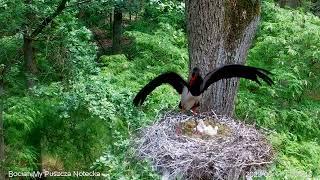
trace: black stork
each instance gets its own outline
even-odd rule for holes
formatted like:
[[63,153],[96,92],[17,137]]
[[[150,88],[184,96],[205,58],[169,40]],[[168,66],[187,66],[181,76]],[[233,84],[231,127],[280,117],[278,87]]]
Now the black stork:
[[200,105],[200,101],[203,93],[211,84],[218,81],[222,79],[226,79],[235,77],[239,77],[251,80],[261,85],[260,80],[259,82],[258,77],[265,81],[270,87],[273,83],[272,79],[267,75],[271,75],[271,73],[264,69],[248,66],[235,64],[231,65],[226,65],[216,69],[206,74],[206,75],[203,79],[200,73],[200,68],[194,67],[188,84],[181,76],[174,72],[167,72],[162,74],[158,76],[152,80],[141,89],[135,97],[133,101],[135,106],[142,105],[148,95],[157,87],[163,84],[170,84],[181,96],[179,107],[182,111],[190,110],[194,113],[195,109]]

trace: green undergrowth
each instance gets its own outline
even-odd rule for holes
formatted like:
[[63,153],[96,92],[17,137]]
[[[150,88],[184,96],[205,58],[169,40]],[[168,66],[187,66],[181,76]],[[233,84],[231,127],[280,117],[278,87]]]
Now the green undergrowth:
[[[59,71],[62,75],[75,73],[76,77],[64,82],[43,83],[32,90],[32,95],[19,90],[14,82],[19,72],[13,72],[8,81],[12,87],[7,91],[16,95],[6,97],[5,109],[6,149],[8,156],[8,168],[19,171],[36,170],[38,154],[42,153],[46,166],[59,170],[93,170],[103,172],[107,179],[160,179],[159,175],[153,170],[148,162],[139,160],[134,157],[134,148],[131,143],[143,127],[151,124],[164,112],[178,109],[179,96],[174,89],[166,85],[158,88],[150,94],[141,107],[133,107],[132,100],[136,93],[153,78],[166,71],[175,71],[185,78],[188,73],[188,63],[187,44],[183,27],[183,14],[180,7],[171,7],[170,2],[167,8],[154,10],[144,15],[148,17],[152,14],[151,20],[140,19],[126,28],[125,35],[132,39],[132,43],[123,50],[123,54],[113,55],[105,55],[99,58],[100,68],[94,68],[94,46],[89,41],[89,31],[80,29],[79,34],[85,34],[85,43],[68,43],[70,52],[67,57],[71,57],[74,71],[69,72]],[[320,58],[320,22],[319,18],[307,13],[279,8],[270,3],[264,2],[262,8],[262,22],[248,57],[248,65],[272,70],[275,85],[271,87],[264,85],[258,86],[253,82],[242,79],[237,98],[236,111],[237,118],[272,131],[268,136],[276,152],[275,164],[270,167],[270,179],[304,179],[310,177],[320,177],[320,104],[319,100]],[[82,41],[72,36],[68,38],[68,42]],[[162,11],[170,11],[166,17]],[[43,61],[43,70],[45,73],[45,61]],[[53,73],[64,68],[58,67]],[[88,68],[86,72],[79,69]],[[4,40],[3,44],[11,45]],[[35,137],[43,137],[40,141]],[[37,56],[44,57],[44,53]],[[46,77],[40,81],[47,81]],[[41,153],[36,147],[40,147]],[[72,34],[78,37],[77,33]]]
[[[305,14],[295,11],[280,9],[271,4],[265,3],[263,7],[262,23],[248,58],[248,65],[255,66],[271,70],[275,84],[271,87],[264,85],[260,87],[254,83],[246,80],[241,81],[241,85],[238,95],[236,110],[237,117],[251,124],[255,123],[259,126],[270,129],[273,133],[269,136],[270,140],[274,147],[276,152],[275,164],[271,167],[268,178],[306,178],[319,176],[320,169],[319,165],[320,151],[319,139],[320,135],[319,120],[320,102],[311,95],[318,94],[319,64],[319,19],[310,14]],[[106,56],[100,57],[105,66],[102,70],[104,74],[111,78],[113,85],[118,89],[130,89],[133,95],[152,78],[165,71],[175,71],[183,75],[187,74],[187,53],[185,41],[182,31],[176,30],[170,25],[161,23],[154,31],[131,31],[126,34],[134,39],[134,45],[124,55]],[[163,110],[176,108],[178,100],[176,92],[170,87],[158,87],[147,99],[144,105],[138,111],[143,112],[149,123]],[[301,25],[301,18],[305,20],[305,25]],[[291,18],[293,13],[295,18]],[[138,28],[142,28],[141,23]]]
[[[318,163],[320,158],[319,144],[320,130],[319,126],[320,106],[319,100],[313,95],[318,93],[319,65],[319,19],[310,14],[306,14],[296,11],[280,9],[269,3],[264,3],[262,21],[257,37],[250,51],[247,64],[271,70],[275,84],[271,87],[264,85],[260,87],[253,82],[243,80],[239,90],[236,111],[237,117],[251,124],[270,129],[272,133],[268,136],[276,152],[275,164],[271,166],[268,175],[268,179],[298,178],[319,177],[320,168]],[[157,24],[153,30],[148,29],[144,31],[138,30],[143,28],[143,23],[138,22],[139,27],[125,33],[134,39],[132,46],[121,55],[107,56],[102,56],[100,60],[104,65],[101,72],[110,79],[111,85],[118,91],[125,90],[130,92],[126,103],[131,103],[132,99],[136,92],[150,80],[159,74],[166,71],[174,71],[184,76],[187,74],[187,51],[185,38],[182,30],[177,30],[168,24],[163,23]],[[129,104],[122,105],[132,108],[144,116],[128,116],[126,122],[137,118],[136,122],[144,121],[148,123],[138,124],[143,126],[152,122],[156,116],[167,110],[177,109],[178,95],[172,88],[165,86],[156,89],[147,99],[142,107],[136,108]],[[94,167],[103,169],[115,178],[120,169],[134,169],[133,161],[128,161],[123,156],[129,151],[118,152],[116,157],[109,151],[94,164]],[[125,177],[132,177],[131,170]],[[143,172],[143,176],[147,174],[150,169]],[[305,19],[305,24],[301,26],[302,19]],[[120,164],[123,160],[126,164]]]
[[236,107],[236,113],[239,118],[251,123],[255,123],[260,126],[270,129],[274,131],[270,137],[272,143],[277,153],[276,162],[271,172],[272,177],[276,178],[303,179],[320,176],[320,102],[318,98],[320,93],[319,89],[320,81],[320,19],[312,14],[300,12],[296,10],[288,10],[282,9],[270,3],[265,3],[263,7],[262,16],[262,22],[253,46],[250,50],[248,58],[248,65],[262,67],[272,71],[275,84],[273,87],[264,86],[257,88],[252,82],[242,81],[241,84]]
[[[152,123],[157,115],[177,106],[178,96],[169,86],[159,88],[152,94],[141,108],[133,107],[132,100],[136,92],[146,83],[157,75],[167,71],[174,71],[183,74],[187,74],[187,55],[185,35],[183,31],[169,24],[159,22],[161,15],[160,10],[156,21],[151,21],[155,28],[144,31],[135,31],[133,27],[146,28],[151,24],[142,24],[143,19],[130,26],[133,30],[125,33],[133,39],[132,45],[124,50],[124,55],[102,56],[98,61],[102,68],[96,68],[94,61],[97,48],[92,42],[90,31],[80,25],[75,28],[60,28],[60,32],[68,34],[71,36],[61,36],[66,43],[61,48],[66,53],[64,58],[59,58],[67,63],[48,62],[46,58],[53,60],[61,54],[52,52],[53,57],[45,51],[37,54],[40,64],[39,68],[41,72],[51,72],[39,77],[38,85],[34,88],[27,91],[21,91],[21,86],[15,87],[17,79],[21,77],[23,84],[22,64],[15,64],[17,72],[10,72],[7,77],[8,89],[6,96],[4,117],[5,121],[5,132],[7,157],[6,162],[6,170],[23,171],[30,171],[37,170],[41,162],[42,168],[53,171],[101,171],[109,179],[159,179],[158,175],[152,170],[148,162],[137,160],[133,155],[134,150],[130,143],[131,138],[135,137],[140,128]],[[7,43],[7,39],[2,39],[0,43],[7,44],[6,49],[10,50],[18,47],[15,42]],[[57,82],[51,74],[59,76],[64,81]],[[51,63],[58,65],[55,69],[50,69]],[[11,49],[11,43],[16,47]],[[61,20],[61,26],[65,25]]]
[[132,100],[135,94],[150,80],[163,72],[172,71],[177,72],[182,75],[187,74],[187,52],[185,44],[185,37],[181,30],[177,30],[168,24],[159,24],[157,29],[148,33],[137,31],[129,31],[125,33],[134,40],[132,47],[125,51],[125,54],[105,56],[99,57],[102,64],[101,73],[103,77],[108,79],[108,85],[113,93],[113,98],[118,97],[117,101],[112,101],[113,105],[121,108],[116,108],[116,112],[115,119],[121,117],[121,122],[125,124],[119,131],[118,136],[122,136],[118,140],[114,139],[112,143],[107,147],[107,151],[93,164],[92,168],[103,170],[112,179],[117,179],[121,177],[125,177],[131,179],[139,179],[141,178],[154,179],[158,177],[149,166],[134,158],[133,153],[134,149],[130,145],[130,139],[136,136],[137,129],[145,126],[153,122],[155,117],[166,111],[176,109],[179,96],[172,88],[167,85],[156,89],[147,99],[142,107],[133,107]]
[[[273,131],[269,137],[276,151],[275,163],[270,170],[268,178],[298,178],[318,177],[320,172],[319,162],[320,156],[319,146],[320,128],[320,103],[315,94],[319,94],[319,45],[320,19],[314,16],[297,11],[280,9],[266,2],[263,6],[262,23],[248,58],[248,65],[260,67],[271,70],[275,84],[271,87],[264,85],[260,87],[253,82],[242,80],[238,96],[236,111],[237,117],[251,124],[253,123]],[[110,76],[116,77],[115,85],[119,88],[130,88],[134,92],[138,91],[144,84],[157,75],[168,70],[176,71],[182,75],[187,74],[187,59],[186,48],[183,44],[184,40],[175,41],[176,34],[180,31],[168,33],[171,27],[163,23],[158,30],[148,33],[137,31],[131,31],[127,34],[135,39],[134,48],[130,55],[135,57],[129,60],[123,55],[119,57],[114,57],[114,61],[109,59],[103,71]],[[162,109],[169,108],[176,108],[178,97],[172,88],[160,87],[150,95],[141,110],[151,119]],[[105,61],[109,57],[102,57]]]

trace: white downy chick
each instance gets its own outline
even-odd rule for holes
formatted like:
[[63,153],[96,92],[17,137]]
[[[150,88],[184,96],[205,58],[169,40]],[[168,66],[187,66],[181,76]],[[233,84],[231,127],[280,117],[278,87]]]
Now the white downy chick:
[[207,135],[212,136],[216,135],[218,130],[218,126],[215,126],[214,128],[210,125],[206,126],[203,121],[204,120],[200,120],[199,119],[198,124],[195,129],[197,131],[202,134],[206,134]]
[[204,134],[205,130],[206,127],[203,121],[204,120],[200,120],[199,119],[198,124],[196,127],[196,131],[197,131],[202,134],[203,132]]
[[210,125],[206,127],[205,130],[205,134],[210,135],[208,136],[213,136],[217,134],[218,128],[218,126],[215,126],[214,128]]

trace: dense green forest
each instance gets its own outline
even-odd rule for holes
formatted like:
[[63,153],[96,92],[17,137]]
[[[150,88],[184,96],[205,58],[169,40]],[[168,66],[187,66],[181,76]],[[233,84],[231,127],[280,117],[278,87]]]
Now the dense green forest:
[[[0,144],[4,150],[0,157],[4,159],[1,166],[6,175],[8,171],[23,172],[44,169],[55,171],[94,171],[103,173],[106,179],[159,179],[160,175],[152,168],[149,162],[135,158],[132,142],[141,128],[151,124],[166,111],[178,110],[179,95],[169,86],[158,87],[147,99],[144,106],[138,108],[133,106],[132,99],[142,86],[159,74],[168,71],[174,71],[187,76],[189,63],[184,2],[178,1],[75,1],[4,0],[0,2],[0,93],[1,97],[0,116],[0,136],[4,138],[4,144]],[[258,128],[267,129],[269,139],[276,152],[276,158],[269,170],[268,179],[295,179],[320,178],[320,32],[319,3],[311,1],[299,1],[298,7],[280,7],[276,1],[261,1],[261,17],[257,32],[247,57],[247,65],[268,69],[272,72],[275,83],[272,87],[265,84],[259,86],[249,80],[241,80],[236,101],[235,117],[249,124],[255,124]],[[28,52],[27,40],[33,43]],[[31,59],[25,56],[29,51]]]

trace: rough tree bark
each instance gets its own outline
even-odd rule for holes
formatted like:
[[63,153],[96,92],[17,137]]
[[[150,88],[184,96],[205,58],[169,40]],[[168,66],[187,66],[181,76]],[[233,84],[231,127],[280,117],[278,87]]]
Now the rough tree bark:
[[[254,2],[249,0],[201,0],[197,1],[191,0],[186,0],[186,8],[189,56],[190,61],[189,70],[196,66],[202,69],[202,74],[203,76],[210,71],[220,66],[227,64],[244,64],[246,59],[247,54],[256,30],[260,17],[260,6],[259,1]],[[201,102],[200,111],[208,111],[213,109],[218,114],[233,116],[235,97],[238,85],[238,79],[234,78],[229,80],[222,80],[214,84],[205,92]]]
[[35,78],[37,71],[37,67],[36,62],[34,57],[33,46],[33,41],[29,35],[25,34],[23,36],[24,41],[23,46],[24,57],[26,73],[27,80],[27,84],[28,88],[32,88],[35,84]]
[[5,156],[5,151],[4,146],[5,148],[4,138],[3,119],[3,107],[4,99],[3,101],[4,89],[4,82],[3,77],[4,79],[4,74],[5,68],[3,64],[0,64],[0,179],[5,179],[5,172],[4,168]]
[[[28,88],[32,88],[35,84],[35,79],[37,71],[37,67],[36,62],[34,57],[33,48],[33,41],[30,34],[29,30],[31,29],[30,22],[34,20],[34,15],[30,9],[27,9],[27,11],[25,17],[26,18],[25,23],[26,21],[23,34],[23,51],[25,67],[25,73],[27,81],[27,86]],[[30,6],[32,4],[32,0],[26,0],[25,3]]]
[[117,53],[121,51],[121,43],[122,25],[122,12],[121,8],[116,6],[114,10],[113,30],[112,34],[113,38],[112,41],[112,49],[114,53]]

